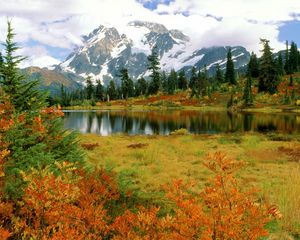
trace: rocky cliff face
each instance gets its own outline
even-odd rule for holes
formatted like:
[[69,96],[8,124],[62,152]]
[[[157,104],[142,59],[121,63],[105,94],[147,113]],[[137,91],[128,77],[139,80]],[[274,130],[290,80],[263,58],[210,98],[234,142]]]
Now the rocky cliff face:
[[[138,21],[134,21],[129,23],[125,29],[119,30],[113,27],[101,25],[87,36],[83,36],[84,44],[76,50],[62,63],[55,68],[57,70],[78,75],[84,78],[89,75],[93,77],[94,80],[99,79],[106,84],[112,79],[117,80],[119,72],[123,67],[127,68],[131,78],[136,79],[140,77],[148,75],[147,68],[147,56],[151,53],[151,49],[156,45],[162,70],[169,71],[174,68],[176,70],[185,69],[188,73],[193,66],[199,69],[207,67],[209,74],[213,74],[218,63],[221,67],[221,69],[225,69],[227,52],[229,47],[215,47],[198,49],[194,47],[190,40],[190,38],[178,30],[169,30],[163,25],[155,23]],[[232,48],[232,54],[236,68],[240,68],[248,63],[250,55],[245,48],[237,46]]]

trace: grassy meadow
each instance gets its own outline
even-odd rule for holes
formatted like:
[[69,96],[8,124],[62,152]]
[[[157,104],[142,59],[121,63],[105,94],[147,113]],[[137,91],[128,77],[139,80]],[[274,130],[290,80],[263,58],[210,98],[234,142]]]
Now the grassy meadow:
[[92,166],[102,167],[117,173],[120,185],[123,191],[135,191],[140,199],[163,205],[163,198],[160,192],[161,186],[179,178],[185,181],[195,181],[200,190],[204,185],[210,175],[209,171],[203,166],[203,162],[209,153],[220,151],[226,153],[228,157],[236,159],[245,163],[244,167],[238,172],[238,178],[244,187],[258,187],[261,191],[261,197],[278,206],[282,215],[281,219],[271,224],[269,228],[278,235],[273,239],[285,239],[281,234],[285,232],[292,233],[296,238],[300,233],[300,140],[299,136],[286,136],[251,134],[198,135],[186,134],[184,130],[169,136],[139,136],[117,135],[103,137],[91,134],[80,135],[82,146],[92,146],[87,152],[88,163]]

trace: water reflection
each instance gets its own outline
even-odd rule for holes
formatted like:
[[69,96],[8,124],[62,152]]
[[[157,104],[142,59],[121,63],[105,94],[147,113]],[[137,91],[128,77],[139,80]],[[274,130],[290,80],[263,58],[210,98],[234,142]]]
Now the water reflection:
[[240,113],[234,114],[227,112],[210,112],[188,111],[65,111],[64,124],[67,129],[76,129],[83,133],[96,133],[104,136],[116,133],[126,133],[130,135],[150,135],[154,134],[167,135],[171,132],[177,129],[184,128],[188,129],[191,133],[202,134],[212,134],[232,132],[245,132],[247,131],[267,133],[265,132],[300,133],[300,126],[299,115],[293,114],[264,114],[260,113],[250,114],[242,114]]

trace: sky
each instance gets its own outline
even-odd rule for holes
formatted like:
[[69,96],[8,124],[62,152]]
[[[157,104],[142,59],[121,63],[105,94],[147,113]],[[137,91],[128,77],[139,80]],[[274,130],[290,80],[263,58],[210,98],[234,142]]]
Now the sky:
[[163,24],[169,29],[179,29],[189,36],[194,44],[200,48],[214,46],[229,46],[240,45],[258,54],[261,47],[259,43],[260,38],[270,39],[270,45],[275,51],[284,49],[286,40],[294,40],[300,47],[300,0],[294,0],[0,0],[0,42],[5,40],[7,24],[7,19],[11,20],[16,34],[15,39],[22,48],[19,53],[28,57],[22,67],[31,66],[45,67],[63,61],[74,49],[82,44],[82,36],[87,34],[102,24],[114,26],[122,33],[127,23],[134,20],[157,22]]

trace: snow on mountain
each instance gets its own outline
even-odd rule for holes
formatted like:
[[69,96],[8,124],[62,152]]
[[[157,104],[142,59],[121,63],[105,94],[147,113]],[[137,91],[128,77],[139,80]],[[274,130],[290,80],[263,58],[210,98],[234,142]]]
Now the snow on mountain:
[[[134,79],[147,75],[147,57],[151,52],[151,50],[155,45],[159,56],[162,70],[169,71],[172,69],[178,70],[185,69],[188,73],[193,66],[200,69],[207,67],[209,73],[213,74],[218,63],[223,69],[226,63],[226,56],[229,47],[222,47],[200,48],[192,44],[189,37],[178,30],[168,30],[164,25],[156,23],[139,21],[129,22],[123,30],[118,30],[114,27],[101,25],[87,36],[83,36],[83,45],[72,53],[65,61],[57,67],[63,71],[74,73],[84,78],[90,75],[94,80],[99,79],[106,84],[113,79],[118,81],[118,77],[119,73],[122,68],[127,68],[130,76]],[[237,46],[232,48],[232,54],[236,69],[248,63],[250,55],[245,48]]]

